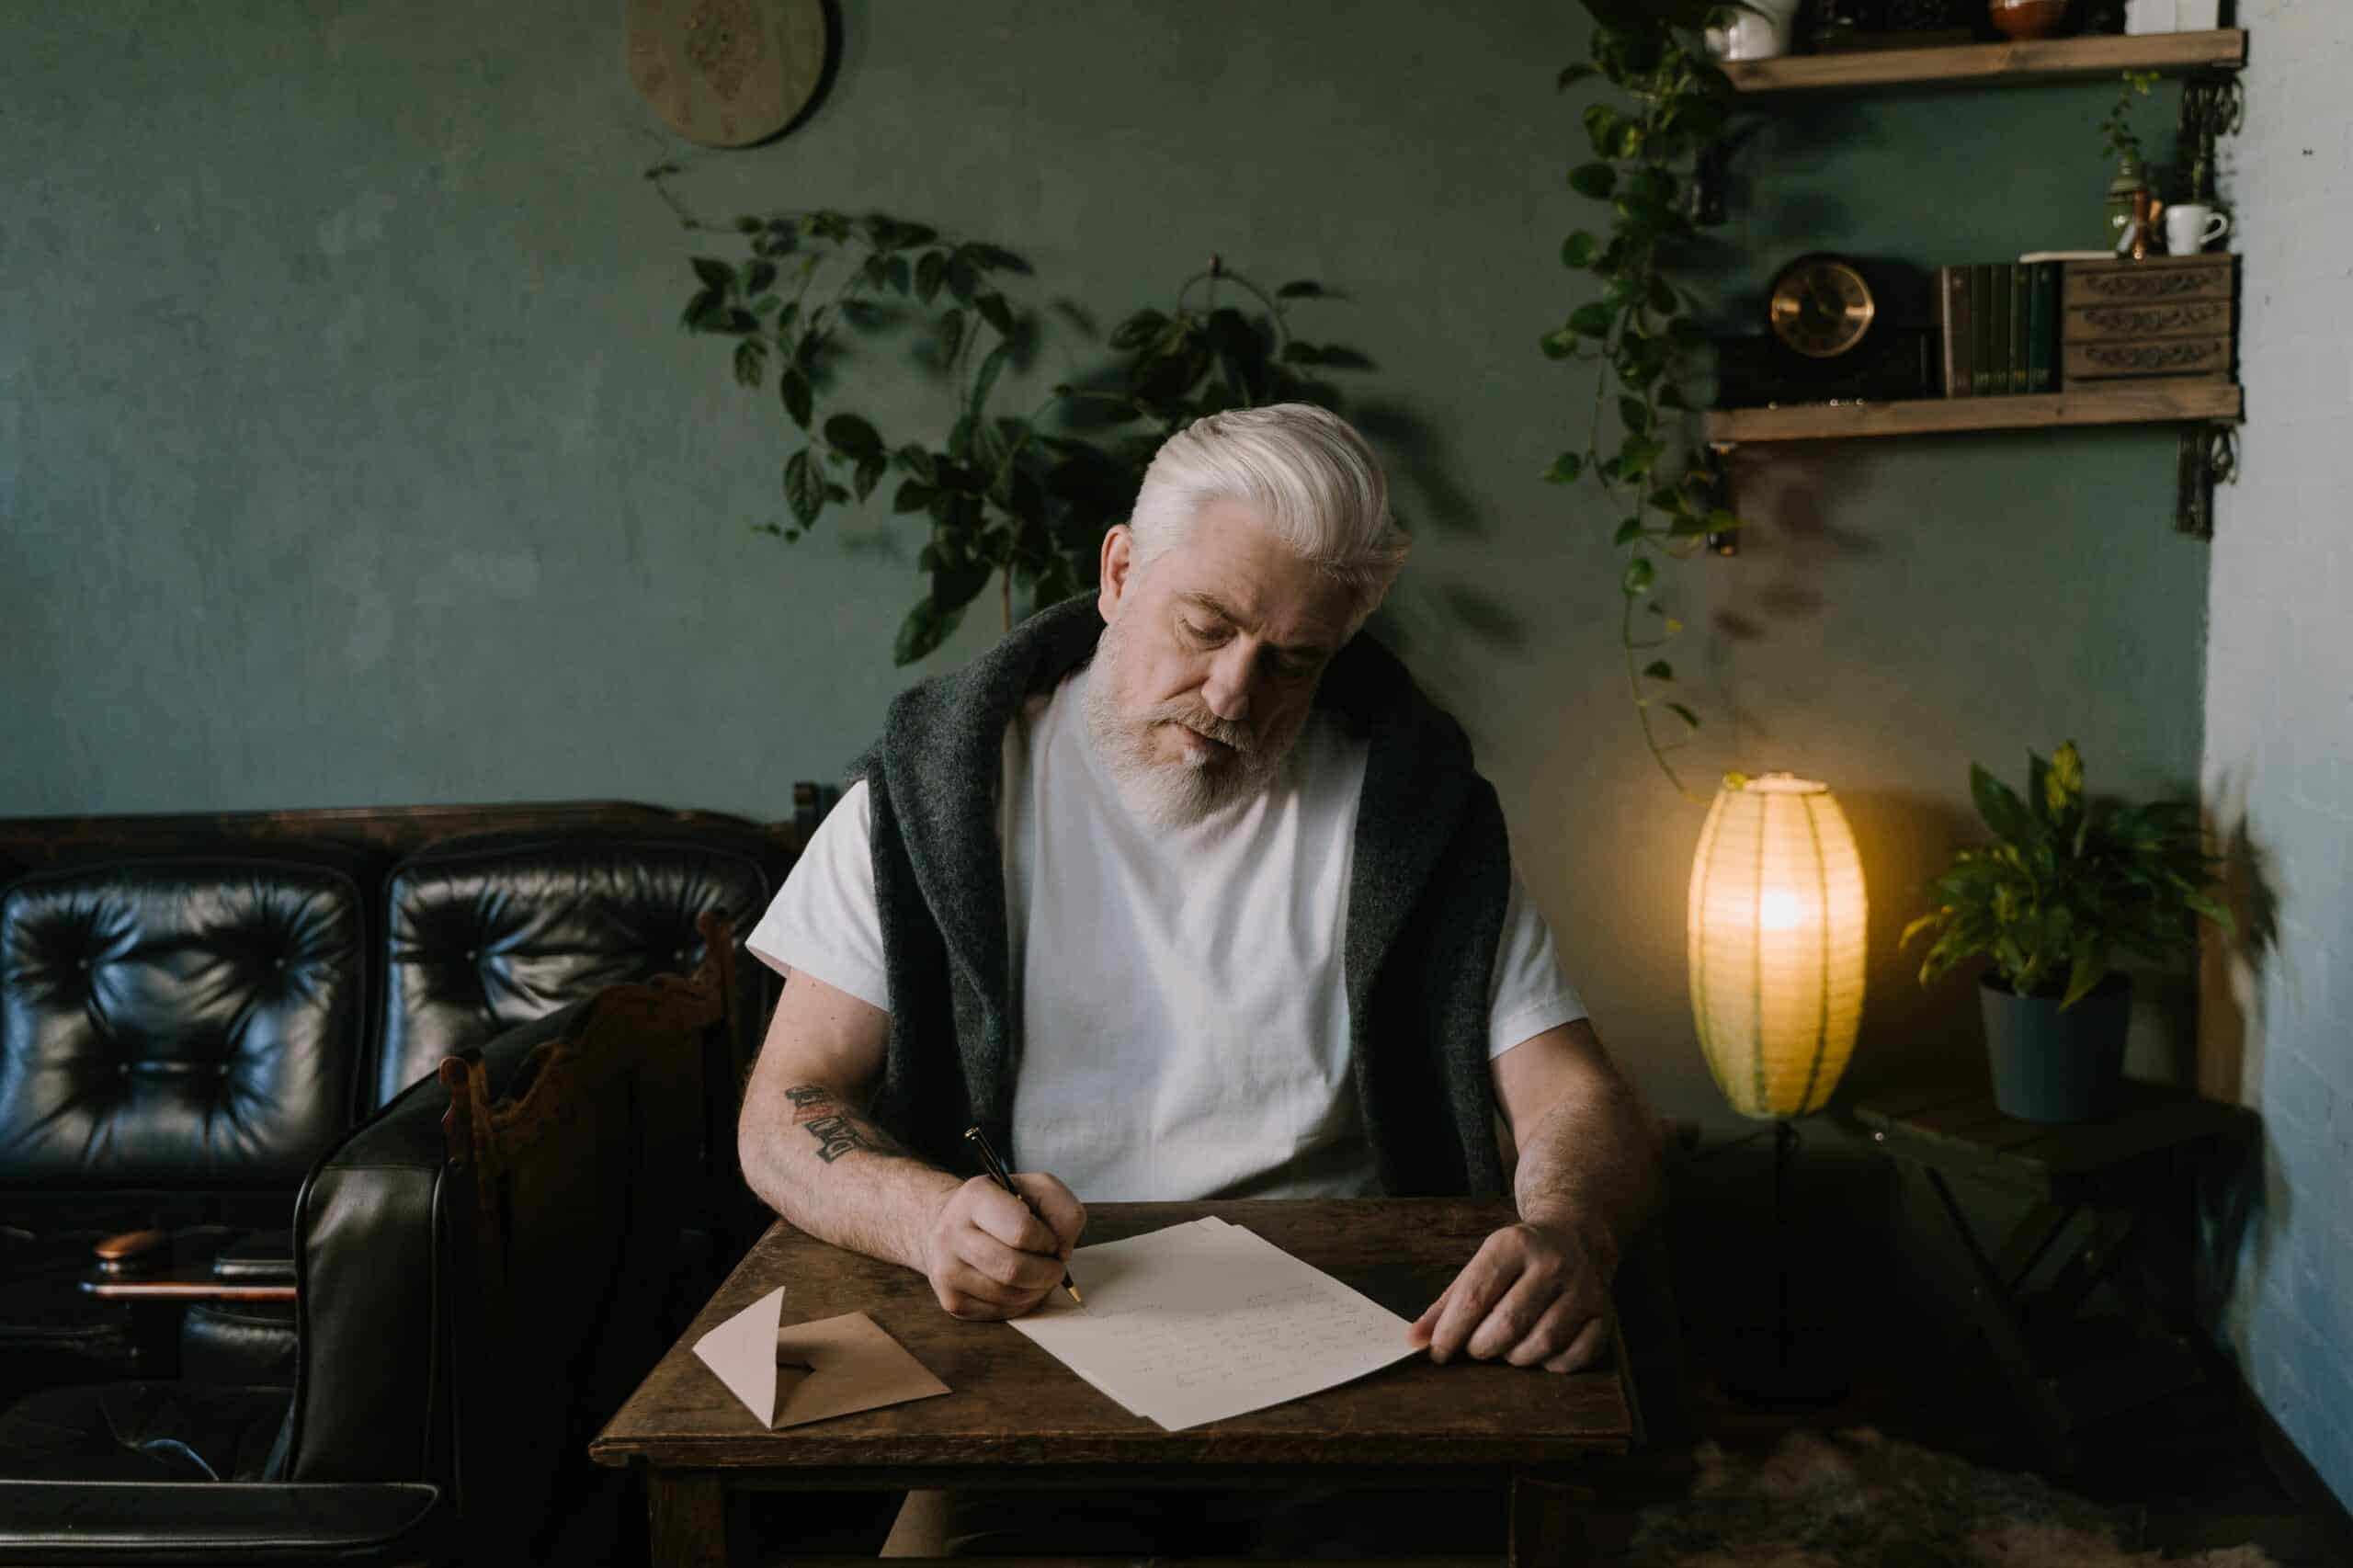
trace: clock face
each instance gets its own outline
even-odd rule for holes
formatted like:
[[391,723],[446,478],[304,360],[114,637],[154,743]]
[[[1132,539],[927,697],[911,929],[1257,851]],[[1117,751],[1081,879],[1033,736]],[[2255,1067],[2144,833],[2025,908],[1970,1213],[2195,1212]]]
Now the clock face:
[[1808,256],[1792,263],[1776,278],[1769,297],[1769,324],[1774,335],[1790,349],[1812,358],[1827,359],[1850,352],[1862,341],[1875,317],[1877,303],[1870,286],[1854,264],[1836,257]]

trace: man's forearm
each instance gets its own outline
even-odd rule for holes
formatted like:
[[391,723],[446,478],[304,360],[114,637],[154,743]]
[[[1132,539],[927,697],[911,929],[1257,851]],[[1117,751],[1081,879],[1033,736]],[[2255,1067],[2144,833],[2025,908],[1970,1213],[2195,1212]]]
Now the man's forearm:
[[1578,1074],[1530,1132],[1520,1150],[1514,1186],[1521,1220],[1540,1225],[1567,1224],[1608,1247],[1612,1267],[1635,1233],[1654,1213],[1661,1196],[1661,1153],[1654,1119],[1629,1084],[1613,1071],[1597,1065]]
[[826,1085],[803,1082],[746,1103],[740,1143],[745,1179],[756,1194],[788,1222],[823,1240],[919,1270],[926,1268],[925,1238],[940,1204],[961,1185],[960,1179],[921,1161]]

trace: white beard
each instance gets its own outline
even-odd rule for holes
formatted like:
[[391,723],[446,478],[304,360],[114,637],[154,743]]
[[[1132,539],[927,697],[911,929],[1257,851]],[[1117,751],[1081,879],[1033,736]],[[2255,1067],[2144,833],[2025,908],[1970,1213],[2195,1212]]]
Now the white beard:
[[[1136,716],[1122,712],[1116,701],[1117,673],[1126,640],[1117,621],[1108,626],[1086,676],[1082,708],[1089,735],[1126,808],[1149,824],[1166,831],[1189,826],[1261,794],[1279,771],[1304,726],[1307,710],[1261,744],[1245,726],[1216,718],[1197,698],[1159,704]],[[1233,748],[1233,756],[1190,752],[1176,763],[1161,759],[1154,752],[1155,733],[1161,722],[1181,722],[1199,733]]]

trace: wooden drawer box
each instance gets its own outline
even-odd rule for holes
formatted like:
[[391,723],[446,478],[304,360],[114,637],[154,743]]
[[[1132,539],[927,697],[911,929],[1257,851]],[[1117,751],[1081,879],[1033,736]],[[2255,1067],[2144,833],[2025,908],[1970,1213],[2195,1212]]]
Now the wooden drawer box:
[[2095,305],[2169,303],[2190,300],[2230,300],[2234,290],[2236,256],[2228,253],[2178,257],[2154,257],[2137,262],[2066,262],[2063,304],[2069,310]]
[[2128,261],[2069,262],[2065,268],[2061,315],[2060,377],[2062,385],[2135,378],[2224,379],[2232,374],[2234,357],[2235,256],[2213,255]]
[[2136,377],[2222,378],[2229,375],[2232,364],[2231,339],[2223,337],[2067,343],[2063,349],[2063,384],[2074,385],[2088,381]]

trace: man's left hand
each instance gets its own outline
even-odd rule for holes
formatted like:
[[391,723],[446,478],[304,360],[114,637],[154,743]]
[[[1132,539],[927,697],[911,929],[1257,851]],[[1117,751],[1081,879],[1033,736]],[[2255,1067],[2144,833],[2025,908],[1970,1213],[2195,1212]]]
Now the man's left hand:
[[1504,1359],[1510,1365],[1569,1373],[1592,1364],[1610,1339],[1612,1311],[1609,1285],[1616,1256],[1607,1239],[1566,1226],[1523,1221],[1492,1233],[1474,1257],[1409,1329],[1409,1341],[1428,1346],[1432,1359],[1442,1363],[1463,1352],[1479,1360]]

